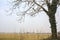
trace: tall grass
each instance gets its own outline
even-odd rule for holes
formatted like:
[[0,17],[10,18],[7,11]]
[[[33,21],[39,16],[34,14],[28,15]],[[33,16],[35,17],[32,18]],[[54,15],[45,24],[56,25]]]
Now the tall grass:
[[45,39],[51,36],[51,34],[32,34],[34,33],[30,34],[17,34],[13,33],[15,34],[0,34],[0,40],[40,40]]

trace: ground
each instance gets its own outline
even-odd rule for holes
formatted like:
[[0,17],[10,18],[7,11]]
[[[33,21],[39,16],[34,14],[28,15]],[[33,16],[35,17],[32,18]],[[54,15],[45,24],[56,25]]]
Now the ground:
[[[37,33],[25,33],[21,34],[20,32],[20,34],[16,33],[6,33],[8,34],[4,33],[1,33],[0,36],[0,40],[41,40],[49,38],[51,35],[50,33],[39,33],[41,34]],[[60,36],[59,34],[58,36]]]

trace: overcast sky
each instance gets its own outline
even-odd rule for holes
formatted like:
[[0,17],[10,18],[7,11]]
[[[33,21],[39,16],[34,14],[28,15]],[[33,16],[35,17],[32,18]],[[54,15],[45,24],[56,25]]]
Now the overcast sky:
[[[8,7],[8,3],[7,0],[0,0],[0,32],[11,33],[18,32],[16,33],[23,32],[36,32],[34,33],[38,32],[43,33],[47,33],[51,31],[50,28],[49,19],[47,15],[43,12],[38,15],[34,17],[27,16],[25,17],[24,22],[20,23],[17,21],[17,18],[16,14],[15,14],[8,16],[8,12],[7,14],[6,9],[10,8]],[[60,8],[60,7],[59,7],[56,14],[57,26],[58,31],[60,31],[60,26],[59,28],[60,24],[60,13],[59,15],[60,11],[59,13],[60,9],[59,11]]]

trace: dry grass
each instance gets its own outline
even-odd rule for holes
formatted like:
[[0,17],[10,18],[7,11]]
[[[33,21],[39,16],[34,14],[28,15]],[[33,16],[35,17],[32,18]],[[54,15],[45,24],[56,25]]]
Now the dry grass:
[[51,36],[51,34],[35,34],[31,33],[33,34],[0,34],[0,40],[40,40],[45,39]]

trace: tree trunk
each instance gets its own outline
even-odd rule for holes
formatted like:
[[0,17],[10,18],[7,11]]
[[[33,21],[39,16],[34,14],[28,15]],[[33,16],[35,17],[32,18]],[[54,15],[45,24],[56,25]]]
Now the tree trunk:
[[50,16],[49,14],[49,21],[51,25],[51,29],[52,35],[52,40],[56,40],[57,38],[57,31],[56,27],[58,27],[56,25],[55,14],[51,14]]

